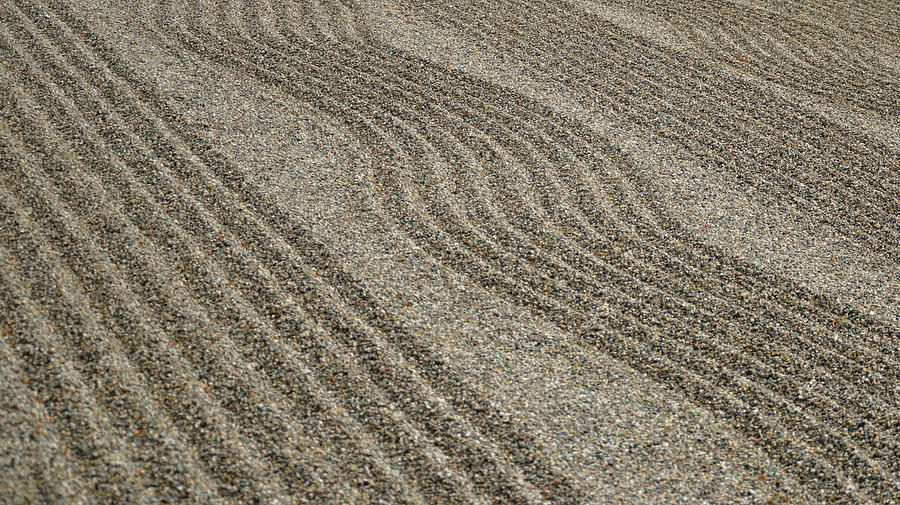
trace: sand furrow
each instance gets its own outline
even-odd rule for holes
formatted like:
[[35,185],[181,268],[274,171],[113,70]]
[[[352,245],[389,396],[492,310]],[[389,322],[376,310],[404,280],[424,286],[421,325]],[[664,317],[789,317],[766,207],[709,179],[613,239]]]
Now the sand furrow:
[[15,480],[0,485],[0,502],[241,503],[773,503],[890,503],[900,498],[899,265],[900,166],[896,5],[886,1],[653,0],[446,1],[369,0],[215,1],[13,0],[0,8],[0,458]]
[[[603,62],[603,65],[617,65],[621,67],[623,73],[643,73],[642,68],[642,62],[647,60],[646,56],[639,57],[638,61],[629,61],[624,65],[617,63],[623,61],[623,57],[616,57],[616,50],[607,50],[605,54],[594,51],[594,55],[589,53],[583,58],[586,67],[589,65],[596,66],[597,64],[591,62]],[[628,92],[637,91],[644,92],[643,89],[635,88],[626,82],[628,81],[616,76],[623,74],[619,73],[607,74],[604,75],[602,90],[607,100],[617,95],[621,95],[621,89],[625,89],[632,88]],[[664,96],[657,96],[650,100],[644,100],[636,101],[632,99],[620,99],[619,103],[629,108],[641,107],[645,102],[654,102],[660,100],[665,100]],[[662,90],[666,89],[655,83],[666,83],[666,80],[661,80],[660,70],[657,70],[655,76],[651,74],[644,78],[644,84],[646,84],[645,89],[655,86]],[[726,95],[719,95],[711,100],[695,101],[694,109],[708,109],[710,104],[719,103]],[[703,86],[699,87],[695,85],[682,88],[694,95],[698,90],[702,90],[706,93],[717,90],[715,86]],[[578,48],[573,48],[570,54],[574,51],[585,53],[584,47],[591,47],[587,40]],[[675,113],[685,108],[685,104],[675,104],[669,110]],[[829,204],[829,202],[840,201],[842,199],[819,199],[818,204]],[[645,44],[646,49],[650,52],[654,52],[659,53],[659,49]],[[586,75],[582,81],[587,83],[596,82],[596,80]],[[542,59],[547,57],[539,54],[535,54],[530,58],[535,59]],[[721,124],[718,124],[719,129],[715,133],[716,136],[722,136]],[[674,65],[682,65],[683,63],[678,60],[671,60]],[[791,131],[803,132],[809,130],[802,128]],[[715,138],[708,135],[699,135],[700,138]],[[738,144],[737,139],[735,139],[730,142],[733,146]],[[646,117],[650,111],[645,110],[641,115]],[[776,177],[783,177],[783,173],[775,172]],[[888,200],[882,198],[878,201],[882,204]],[[710,76],[707,72],[707,76],[703,80],[708,81]],[[654,115],[659,113],[658,110],[651,111]],[[890,179],[880,178],[879,184],[883,181]],[[855,180],[842,177],[841,180]],[[623,84],[619,85],[614,80],[618,80]],[[728,153],[729,158],[733,156],[733,153]],[[847,214],[846,209],[841,214]],[[676,114],[668,114],[674,117]],[[662,68],[661,72],[667,71]],[[697,98],[704,98],[702,95]],[[865,194],[863,191],[859,194]],[[525,33],[520,36],[524,37]],[[705,66],[701,61],[700,64]],[[698,65],[695,61],[694,65]]]
[[476,243],[481,242],[483,241],[481,240],[476,239]]
[[[162,248],[166,247],[165,241],[174,241],[177,243],[189,243],[193,241],[185,236],[185,232],[178,227],[166,226],[166,223],[178,222],[179,218],[171,218],[163,217],[150,221],[156,223],[156,229],[162,228],[161,236],[170,238],[151,237]],[[151,199],[145,208],[140,208],[124,212],[130,215],[151,216],[156,212],[157,205]],[[213,240],[208,241],[200,247],[211,248],[219,247],[221,232],[217,232]],[[190,264],[177,265],[177,270],[185,271],[190,275],[192,274],[198,276],[209,275],[204,272],[192,272]],[[128,184],[128,188],[122,190],[127,191],[135,191],[135,187],[140,187],[140,183],[126,178],[123,180]],[[186,258],[195,257],[202,257],[202,253],[197,252],[196,246],[194,246],[194,251],[187,250],[184,254]],[[179,300],[177,293],[168,293],[169,299],[174,295],[177,304],[189,305],[188,300],[184,299]],[[161,315],[163,319],[173,319],[178,320],[183,318],[173,313],[171,316]],[[228,272],[220,277],[233,277],[240,283],[242,279],[227,274],[232,272]],[[209,292],[204,293],[200,292],[197,296],[210,296]],[[273,441],[279,447],[292,444],[280,443]],[[97,199],[102,201],[109,200],[109,196],[104,198],[98,196]],[[275,349],[274,354],[279,355],[283,353],[283,350],[279,351]],[[221,330],[209,329],[210,333],[223,331]],[[271,431],[270,433],[278,433],[284,429]],[[170,277],[173,276],[171,272],[164,274]],[[183,216],[179,220],[186,221]],[[186,282],[186,286],[190,286],[190,282]],[[273,355],[272,350],[268,355]],[[120,172],[120,178],[124,175]],[[248,278],[247,284],[251,283]],[[161,206],[165,207],[166,203]],[[191,221],[187,221],[189,225]],[[204,225],[200,223],[201,227]]]
[[[92,468],[96,468],[99,461],[108,460],[118,476],[95,489],[81,492],[100,492],[109,499],[125,502],[136,500],[141,490],[168,489],[167,495],[177,490],[181,497],[204,495],[190,488],[205,481],[197,475],[184,476],[185,468],[178,469],[179,462],[188,463],[188,472],[194,472],[189,455],[183,450],[164,455],[156,466],[150,458],[149,467],[141,468],[132,457],[131,444],[153,444],[155,438],[169,439],[168,445],[176,450],[178,434],[165,422],[160,424],[155,405],[140,405],[141,391],[140,380],[126,373],[130,368],[127,360],[119,357],[117,348],[93,336],[103,332],[70,285],[74,276],[55,261],[45,256],[45,265],[31,266],[27,269],[33,281],[32,292],[44,295],[32,297],[45,300],[54,280],[43,279],[35,273],[49,270],[61,285],[57,290],[69,289],[62,293],[68,313],[61,314],[51,310],[41,313],[28,298],[20,297],[16,302],[21,313],[48,328],[58,328],[56,334],[24,328],[23,336],[57,337],[59,344],[20,340],[15,346],[25,352],[22,359],[27,361],[35,374],[29,383],[46,399],[42,403],[49,408],[59,430],[71,437],[62,454],[76,457],[76,464],[80,464],[82,486],[92,487]],[[98,432],[93,436],[83,430],[93,426]],[[40,366],[52,366],[59,371],[42,371]],[[43,256],[54,252],[43,253],[38,246],[32,250]],[[18,247],[9,251],[21,256]],[[97,355],[108,357],[97,363]],[[61,363],[56,356],[69,357]]]

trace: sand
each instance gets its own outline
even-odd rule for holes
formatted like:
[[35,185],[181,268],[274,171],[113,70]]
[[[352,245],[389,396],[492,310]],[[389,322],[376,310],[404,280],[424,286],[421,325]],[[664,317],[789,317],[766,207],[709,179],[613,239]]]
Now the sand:
[[0,503],[895,503],[900,497],[900,6],[893,1],[471,0],[360,0],[225,1],[9,0],[0,9]]

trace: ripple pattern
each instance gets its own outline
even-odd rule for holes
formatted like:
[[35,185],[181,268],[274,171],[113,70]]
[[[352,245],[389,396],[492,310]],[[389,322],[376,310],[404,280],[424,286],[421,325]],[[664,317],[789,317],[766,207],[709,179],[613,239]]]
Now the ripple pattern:
[[891,1],[476,0],[250,0],[156,1],[10,0],[0,5],[0,453],[2,503],[835,503],[900,502],[900,9]]

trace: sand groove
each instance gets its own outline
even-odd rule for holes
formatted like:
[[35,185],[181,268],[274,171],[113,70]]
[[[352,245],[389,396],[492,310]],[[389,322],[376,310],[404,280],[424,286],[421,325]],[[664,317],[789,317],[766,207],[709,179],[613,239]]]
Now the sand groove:
[[[876,22],[899,14],[889,1],[769,5],[765,2],[628,2],[335,1],[91,4],[73,0],[14,0],[0,7],[0,394],[3,459],[17,479],[0,486],[0,502],[548,503],[706,501],[887,503],[900,499],[900,331],[897,315],[900,304],[900,148],[890,132],[900,131],[896,24]],[[726,213],[758,213],[768,208],[765,234],[735,245]],[[551,385],[568,374],[582,382],[565,389]],[[738,194],[753,208],[735,210],[727,195]],[[639,151],[627,136],[640,137],[652,151]]]

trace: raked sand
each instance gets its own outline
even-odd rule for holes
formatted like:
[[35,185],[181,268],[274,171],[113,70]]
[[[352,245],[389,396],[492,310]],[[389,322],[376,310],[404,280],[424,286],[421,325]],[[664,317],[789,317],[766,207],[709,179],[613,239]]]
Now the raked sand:
[[9,0],[0,4],[0,504],[63,503],[409,503],[899,503],[900,483],[900,4],[892,0],[444,0]]

